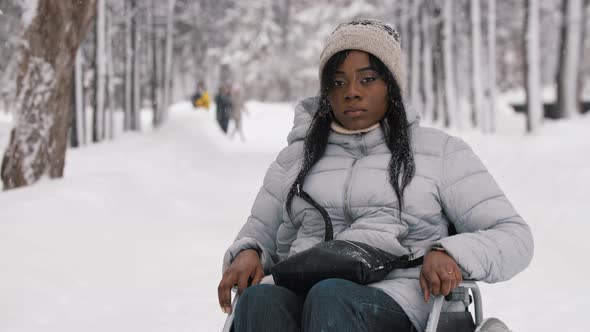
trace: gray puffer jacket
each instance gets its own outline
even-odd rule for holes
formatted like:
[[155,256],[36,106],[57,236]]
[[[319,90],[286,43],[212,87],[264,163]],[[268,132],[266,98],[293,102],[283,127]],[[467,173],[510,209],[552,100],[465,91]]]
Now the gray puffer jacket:
[[[530,229],[513,207],[482,163],[466,143],[439,130],[419,127],[417,115],[409,111],[407,116],[411,126],[412,145],[416,166],[416,175],[405,190],[403,212],[400,219],[396,195],[389,182],[388,166],[390,155],[381,127],[364,134],[348,135],[331,132],[325,153],[306,177],[304,188],[330,214],[334,228],[334,238],[364,242],[397,255],[424,252],[434,244],[441,244],[462,269],[464,278],[495,282],[509,279],[527,267],[533,255],[533,241]],[[318,211],[299,197],[294,198],[292,208],[293,221],[288,218],[285,205],[286,196],[301,166],[304,139],[313,114],[317,108],[317,98],[303,100],[296,108],[294,126],[288,137],[288,145],[271,165],[253,206],[251,215],[224,256],[224,271],[241,250],[252,248],[259,250],[266,275],[273,264],[293,254],[307,249],[323,240],[324,222]],[[419,332],[424,330],[432,302],[424,303],[418,279],[420,268],[392,271],[385,280],[369,285],[381,289],[394,298],[405,311]],[[450,237],[448,231],[451,222],[459,233]]]

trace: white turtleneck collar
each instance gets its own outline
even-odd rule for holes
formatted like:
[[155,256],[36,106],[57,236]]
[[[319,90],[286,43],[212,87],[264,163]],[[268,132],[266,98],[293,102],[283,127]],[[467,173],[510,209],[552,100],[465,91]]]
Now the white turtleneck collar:
[[331,124],[331,129],[336,132],[341,134],[350,135],[368,132],[380,127],[380,123],[378,122],[368,128],[355,130],[350,130],[345,128],[334,121]]

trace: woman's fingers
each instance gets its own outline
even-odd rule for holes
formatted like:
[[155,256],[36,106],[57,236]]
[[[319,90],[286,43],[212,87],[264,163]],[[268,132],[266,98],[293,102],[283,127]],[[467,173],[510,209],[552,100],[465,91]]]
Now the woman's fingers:
[[[452,257],[445,252],[437,251],[432,251],[426,255],[422,269],[421,276],[425,281],[421,280],[421,287],[424,291],[425,287],[430,294],[436,296],[441,294],[446,296],[462,282],[461,270]],[[425,300],[428,301],[428,299],[425,295]],[[425,282],[427,286],[422,285]]]
[[[263,272],[258,253],[252,249],[247,249],[240,252],[236,257],[228,269],[226,270],[218,287],[218,291],[219,303],[222,309],[222,311],[229,314],[232,310],[231,299],[231,290],[236,284],[238,287],[238,294],[241,294],[248,286],[248,282],[250,278],[256,279],[258,276],[258,269],[262,275]],[[262,279],[263,275],[258,278]]]
[[430,295],[436,296],[440,294],[441,281],[437,273],[435,265],[431,264],[431,262],[427,262],[427,263],[423,265],[420,276],[420,285],[424,294],[424,299],[427,303],[430,299]]
[[462,281],[462,272],[458,265],[453,261],[448,262],[443,268],[437,269],[437,272],[440,277],[441,281],[441,288],[440,292],[445,296],[452,292],[455,288],[459,286]]
[[229,273],[225,273],[218,287],[218,295],[219,303],[221,308],[224,313],[231,313],[231,289],[235,283],[235,274]]
[[218,290],[219,303],[221,307],[223,312],[227,314],[231,314],[232,310],[231,299],[231,290],[236,283],[238,287],[238,294],[241,294],[248,286],[248,281],[249,277],[247,273],[241,273],[228,270],[224,275],[219,285]]
[[449,292],[444,295],[448,295],[448,293],[452,292],[455,288],[459,286],[462,281],[462,271],[458,266],[453,260],[452,264],[447,265],[445,269],[450,278],[450,287],[448,291]]
[[439,271],[439,278],[441,281],[439,292],[441,294],[447,296],[454,287],[452,287],[452,283],[454,279],[454,275],[453,277],[454,272],[452,271],[448,271],[444,270],[446,271]]
[[450,291],[454,290],[459,284],[457,281],[457,280],[454,276],[451,280],[451,286]]
[[421,288],[424,296],[424,301],[427,303],[430,297],[430,293],[429,289],[430,289],[427,281],[423,274],[421,274],[419,279],[420,285]]
[[238,295],[241,295],[244,290],[248,287],[249,274],[245,273],[241,273],[238,277],[237,283],[238,291]]
[[261,266],[258,266],[258,267],[255,271],[251,285],[255,285],[260,283],[264,276],[264,272]]
[[428,282],[429,280],[430,291],[432,295],[437,296],[440,294],[441,290],[441,283],[442,283],[440,278],[439,275],[434,272],[430,274],[427,278]]

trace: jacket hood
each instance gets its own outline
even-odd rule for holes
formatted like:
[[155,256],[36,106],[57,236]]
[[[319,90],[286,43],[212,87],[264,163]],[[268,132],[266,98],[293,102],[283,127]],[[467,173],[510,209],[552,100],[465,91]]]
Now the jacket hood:
[[[295,108],[294,121],[293,127],[287,138],[289,144],[299,140],[304,140],[313,117],[319,106],[319,97],[315,96],[316,97],[310,97],[303,100],[298,103]],[[420,117],[413,108],[406,108],[406,116],[410,125],[418,125]]]

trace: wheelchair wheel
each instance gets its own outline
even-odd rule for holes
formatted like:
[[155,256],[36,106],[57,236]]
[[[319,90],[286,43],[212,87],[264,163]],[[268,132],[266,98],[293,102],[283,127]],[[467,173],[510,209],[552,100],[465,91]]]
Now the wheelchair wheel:
[[510,330],[503,322],[496,318],[487,318],[476,328],[475,332],[510,332]]

